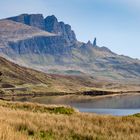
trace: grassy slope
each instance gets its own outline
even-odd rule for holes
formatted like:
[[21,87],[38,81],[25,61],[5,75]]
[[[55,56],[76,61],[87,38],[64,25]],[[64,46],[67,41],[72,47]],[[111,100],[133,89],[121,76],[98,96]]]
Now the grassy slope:
[[[46,111],[40,112],[41,105],[38,105],[26,103],[20,103],[4,102],[0,101],[0,109],[1,113],[0,118],[0,140],[26,140],[30,139],[39,140],[123,140],[136,140],[140,139],[140,134],[139,136],[140,128],[140,120],[138,116],[139,115],[124,117],[119,117],[107,116],[86,114],[72,111],[71,115],[60,111],[56,112],[51,112]],[[43,105],[42,107],[44,111],[44,107],[51,108]],[[70,109],[65,107],[65,110]],[[55,110],[55,107],[52,108]]]
[[[88,76],[71,76],[57,75],[53,75],[47,74],[34,70],[23,67],[22,67],[7,60],[1,57],[0,58],[0,71],[2,74],[2,76],[0,76],[0,79],[3,79],[0,81],[0,92],[2,90],[7,93],[13,93],[13,92],[18,94],[19,93],[27,94],[38,93],[46,93],[44,94],[51,92],[57,93],[60,92],[68,93],[94,90],[98,90],[98,91],[102,90],[104,91],[110,89],[108,90],[116,91],[113,89],[120,90],[139,90],[139,86],[135,87],[133,84],[132,87],[130,85],[126,85],[124,86],[117,84],[111,84],[107,82],[103,81],[98,81],[98,80]],[[16,89],[12,90],[9,91],[9,90],[1,89],[5,84],[9,84],[15,86]]]
[[[81,91],[93,88],[94,87],[101,87],[103,83],[100,83],[96,82],[96,80],[89,77],[70,76],[52,75],[47,74],[34,70],[23,67],[22,67],[7,60],[1,57],[0,58],[0,72],[2,72],[2,76],[1,77],[2,81],[0,83],[1,88],[3,84],[10,84],[18,88],[26,88],[28,93],[32,92],[36,93],[37,92],[41,93],[52,92],[74,92]],[[15,92],[20,92],[17,90],[15,90]],[[25,93],[25,91],[22,92]]]

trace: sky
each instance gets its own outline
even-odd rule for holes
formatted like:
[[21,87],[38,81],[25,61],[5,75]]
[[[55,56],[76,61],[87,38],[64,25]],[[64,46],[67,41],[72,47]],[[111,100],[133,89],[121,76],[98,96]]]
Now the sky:
[[45,17],[49,15],[55,15],[59,21],[63,21],[71,25],[76,34],[78,40],[83,42],[87,42],[89,40],[93,41],[96,36],[97,40],[97,44],[100,46],[105,46],[107,47],[116,53],[126,55],[135,58],[140,58],[140,0],[21,0],[0,0],[0,18],[10,17],[24,13],[42,13]]

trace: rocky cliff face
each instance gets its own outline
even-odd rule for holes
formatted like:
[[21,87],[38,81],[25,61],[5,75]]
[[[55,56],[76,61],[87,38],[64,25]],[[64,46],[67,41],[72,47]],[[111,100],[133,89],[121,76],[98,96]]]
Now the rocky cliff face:
[[64,24],[64,22],[58,22],[57,18],[54,16],[49,16],[45,18],[45,29],[50,32],[53,33],[54,33],[64,36],[64,37],[66,40],[70,40],[71,42],[76,41],[76,37],[74,31],[71,30],[71,26],[67,24]]
[[18,22],[28,25],[35,27],[37,27],[44,30],[45,29],[45,25],[44,18],[42,14],[33,14],[29,15],[27,14],[23,14],[21,15],[9,18],[6,19],[11,20]]
[[[34,58],[27,60],[27,62],[39,64],[44,64],[46,65],[46,63],[49,64],[48,59],[47,61],[48,54],[53,59],[51,64],[55,63],[61,63],[58,59],[62,56],[67,56],[71,55],[71,46],[73,46],[73,42],[67,41],[65,37],[61,35],[50,33],[31,26],[27,26],[27,25],[16,22],[9,20],[1,20],[0,23],[0,54],[4,54],[13,59],[17,59],[17,62],[21,57],[24,59],[29,58],[28,54],[30,57],[34,57]],[[42,59],[44,59],[45,62],[43,63],[43,61],[41,62]],[[40,57],[40,60],[38,57],[39,55]],[[45,57],[43,58],[41,58],[41,57]],[[36,60],[33,59],[37,58],[36,59]]]
[[41,55],[45,54],[56,55],[60,54],[62,55],[69,52],[70,48],[71,47],[67,47],[67,43],[65,43],[65,41],[63,37],[59,36],[48,37],[44,36],[36,36],[36,37],[23,40],[20,40],[16,42],[9,42],[8,44],[12,50],[13,51],[17,54],[19,55],[30,54],[36,54]]
[[65,38],[67,42],[72,42],[76,41],[76,37],[74,31],[72,31],[71,26],[62,22],[58,22],[57,18],[54,15],[46,17],[45,20],[42,14],[23,14],[18,16],[12,17],[6,19],[11,20],[18,22],[31,26],[36,27],[43,30],[53,33],[63,36],[64,40]]

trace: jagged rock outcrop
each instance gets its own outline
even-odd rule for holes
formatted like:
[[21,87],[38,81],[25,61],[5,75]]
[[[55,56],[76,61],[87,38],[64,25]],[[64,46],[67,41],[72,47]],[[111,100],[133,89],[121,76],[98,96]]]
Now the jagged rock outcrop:
[[[71,49],[72,43],[71,43],[68,41],[62,36],[55,34],[54,34],[41,30],[38,28],[33,27],[23,24],[9,20],[1,20],[0,23],[0,54],[3,54],[11,58],[12,59],[19,61],[21,56],[26,56],[31,55],[29,56],[34,58],[27,60],[30,64],[33,63],[41,64],[42,63],[41,60],[45,58],[45,62],[44,64],[49,64],[49,62],[46,62],[47,61],[47,55],[51,56],[52,61],[54,61],[50,64],[52,64],[55,62],[60,64],[61,62],[58,61],[59,58],[61,58],[61,56],[65,56],[69,57],[71,54]],[[36,58],[38,59],[34,60],[35,55],[37,55]],[[40,61],[38,57],[45,57],[41,59],[40,58]]]
[[98,39],[94,38],[93,45],[94,46],[96,47],[97,45],[97,40]]
[[74,31],[71,30],[71,26],[67,24],[64,24],[64,22],[58,22],[57,18],[53,15],[51,16],[46,17],[45,22],[45,29],[50,32],[53,33],[59,34],[63,36],[65,36],[63,37],[67,40],[70,40],[71,42],[76,41],[76,37]]
[[[54,42],[54,44],[57,40],[62,42],[64,45],[65,41],[64,38],[62,41],[62,37],[58,36],[54,34],[49,33],[34,27],[28,26],[27,25],[12,21],[8,20],[1,20],[0,23],[0,53],[3,53],[11,56],[12,55],[15,53],[16,54],[20,54],[23,49],[26,48],[26,51],[29,51],[27,47],[28,46],[31,45],[35,47],[36,42],[35,44],[34,42],[36,39],[37,38],[43,38],[41,37],[47,38],[52,37],[51,42]],[[19,47],[14,47],[16,46],[12,44],[17,44],[18,46]],[[28,41],[26,40],[30,40],[30,42]],[[26,43],[25,42],[28,42],[28,44]],[[31,43],[32,41],[34,43]]]
[[90,40],[89,40],[86,45],[89,47],[93,46]]
[[53,33],[63,36],[64,39],[68,42],[72,42],[76,41],[76,36],[74,32],[73,30],[72,32],[71,26],[67,24],[66,24],[63,22],[58,22],[57,18],[54,15],[46,17],[45,20],[42,14],[23,14],[18,16],[12,17],[6,19],[11,20],[18,22],[31,26],[36,27],[43,30]]
[[49,32],[60,34],[61,32],[61,28],[59,23],[56,17],[54,16],[49,16],[45,18],[45,29]]
[[45,29],[45,25],[44,18],[42,14],[29,14],[31,15],[27,14],[23,14],[18,16],[12,17],[6,19],[11,20],[18,22],[31,26],[39,28],[44,30]]

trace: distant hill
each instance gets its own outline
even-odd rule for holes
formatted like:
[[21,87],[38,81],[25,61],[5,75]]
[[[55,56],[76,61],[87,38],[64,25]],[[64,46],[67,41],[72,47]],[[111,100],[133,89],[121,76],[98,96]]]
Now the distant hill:
[[89,75],[93,76],[98,79],[101,79],[107,81],[113,81],[131,83],[136,83],[140,82],[140,60],[121,55],[118,55],[110,50],[106,47],[99,47],[96,38],[92,43],[89,41],[85,43],[77,41],[76,36],[70,25],[66,24],[63,22],[58,22],[57,18],[53,15],[54,16],[49,16],[45,18],[40,14],[33,14],[29,15],[27,14],[23,14],[18,16],[0,20],[0,55],[13,61],[21,65],[43,71],[44,72],[56,74],[79,75]]
[[39,93],[58,92],[56,93],[62,92],[69,93],[82,91],[89,90],[95,87],[97,87],[101,88],[101,87],[106,84],[102,82],[101,83],[97,82],[93,77],[85,76],[66,76],[60,75],[48,74],[34,70],[28,68],[22,67],[9,61],[4,58],[0,57],[0,88],[7,90],[14,89],[18,91],[19,88],[19,91],[25,90],[24,93],[24,94],[28,93]]

